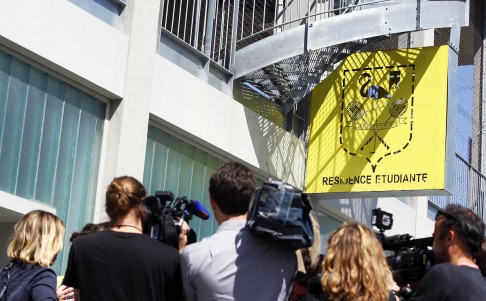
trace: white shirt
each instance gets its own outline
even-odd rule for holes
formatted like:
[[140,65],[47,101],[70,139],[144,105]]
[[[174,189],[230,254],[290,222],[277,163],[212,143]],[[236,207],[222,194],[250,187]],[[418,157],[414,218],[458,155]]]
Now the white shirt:
[[230,220],[222,223],[215,234],[204,239],[200,242],[186,246],[182,254],[181,261],[183,284],[186,301],[208,301],[225,300],[248,301],[269,301],[286,300],[290,292],[292,281],[296,271],[296,262],[295,251],[268,239],[256,237],[245,228],[246,221],[238,221]]

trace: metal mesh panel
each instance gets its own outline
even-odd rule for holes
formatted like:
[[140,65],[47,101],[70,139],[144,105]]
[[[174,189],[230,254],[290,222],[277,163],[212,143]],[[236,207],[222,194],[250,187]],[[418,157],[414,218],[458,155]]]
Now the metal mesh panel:
[[440,207],[443,208],[449,203],[458,204],[471,209],[479,216],[484,219],[483,213],[484,207],[484,188],[486,184],[486,177],[480,173],[477,169],[473,168],[471,165],[458,155],[456,155],[455,165],[456,171],[455,170],[454,186],[455,186],[453,195],[449,196],[433,196],[429,198],[431,202]]
[[[454,182],[454,192],[452,196],[442,197],[431,197],[430,201],[442,208],[449,203],[459,204],[470,208],[480,216],[484,218],[483,214],[484,198],[484,188],[486,184],[486,179],[481,170],[481,156],[480,149],[482,133],[481,125],[482,121],[481,113],[483,109],[482,88],[482,73],[483,67],[482,63],[483,41],[480,34],[473,25],[461,29],[461,35],[459,51],[458,84],[457,124],[456,133],[456,168]],[[449,29],[436,30],[435,42],[448,40]]]

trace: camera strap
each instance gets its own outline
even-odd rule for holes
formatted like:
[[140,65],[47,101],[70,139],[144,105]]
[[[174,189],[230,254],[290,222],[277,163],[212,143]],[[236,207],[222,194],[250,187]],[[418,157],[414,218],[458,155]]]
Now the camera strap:
[[4,295],[6,298],[6,293],[7,289],[10,279],[10,271],[13,265],[13,262],[10,262],[3,270],[2,272],[5,271],[5,273],[2,278],[3,287],[2,288],[0,291],[0,300],[3,300]]

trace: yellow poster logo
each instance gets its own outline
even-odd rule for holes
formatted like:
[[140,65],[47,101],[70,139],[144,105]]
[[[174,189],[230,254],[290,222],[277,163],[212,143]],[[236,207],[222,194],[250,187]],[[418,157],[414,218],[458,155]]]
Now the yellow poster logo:
[[398,154],[409,146],[413,138],[413,121],[414,89],[415,65],[397,65],[377,66],[360,69],[343,69],[343,90],[340,117],[340,138],[341,150],[352,156],[356,156],[366,160],[371,164],[372,171],[375,172],[380,162],[388,157]]
[[448,52],[447,46],[367,53],[358,53],[350,56],[323,82],[314,89],[312,97],[306,192],[311,193],[327,193],[370,192],[403,191],[405,196],[409,190],[415,195],[421,190],[439,190],[444,188],[445,144],[446,139]]

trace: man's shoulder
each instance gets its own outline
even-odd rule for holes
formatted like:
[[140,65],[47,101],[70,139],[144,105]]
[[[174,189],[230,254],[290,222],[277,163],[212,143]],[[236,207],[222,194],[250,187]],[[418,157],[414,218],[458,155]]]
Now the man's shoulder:
[[213,247],[218,247],[217,239],[218,238],[214,235],[203,238],[201,241],[190,244],[185,246],[185,247],[182,254],[191,254],[203,252],[208,251]]
[[441,264],[436,264],[431,267],[430,271],[449,271],[455,268],[455,266],[449,263],[439,263]]
[[449,263],[441,263],[435,265],[431,267],[430,272],[441,273],[476,273],[480,271],[476,268],[466,265],[457,265]]
[[480,272],[477,268],[465,265],[456,265],[448,263],[442,263],[433,266],[425,275],[426,278],[441,282],[444,284],[447,283],[452,283],[456,284],[461,282],[478,283],[484,291],[486,288],[486,282],[484,282]]
[[458,266],[448,263],[439,263],[441,264],[436,264],[434,265],[427,271],[426,276],[435,278],[439,276],[440,275],[450,275],[458,270]]

